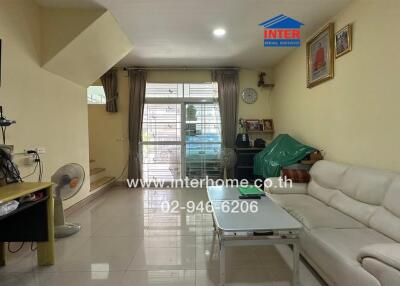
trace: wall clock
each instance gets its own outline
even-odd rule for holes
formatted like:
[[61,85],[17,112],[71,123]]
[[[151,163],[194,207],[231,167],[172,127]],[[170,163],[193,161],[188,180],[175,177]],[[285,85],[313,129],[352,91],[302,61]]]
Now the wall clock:
[[244,88],[241,93],[241,96],[244,102],[248,104],[252,104],[256,102],[257,98],[257,91],[255,89],[251,88]]

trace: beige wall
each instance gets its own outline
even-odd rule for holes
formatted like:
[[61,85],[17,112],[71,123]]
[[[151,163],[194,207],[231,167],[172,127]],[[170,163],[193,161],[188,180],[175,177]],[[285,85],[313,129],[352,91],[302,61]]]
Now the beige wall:
[[[105,167],[107,175],[118,177],[121,173],[125,166],[128,158],[128,143],[127,139],[128,135],[128,83],[127,72],[119,70],[118,74],[119,86],[119,112],[115,114],[107,113],[104,109],[104,105],[88,105],[89,115],[90,157],[96,160],[95,165]],[[238,113],[239,117],[248,118],[271,118],[269,89],[257,87],[258,75],[258,71],[248,70],[241,70],[239,75],[240,85],[240,90],[246,87],[251,87],[256,89],[259,95],[256,103],[251,105],[245,103],[239,98]],[[210,71],[198,71],[148,71],[148,82],[211,82]],[[120,179],[126,179],[126,173]]]
[[335,60],[335,78],[311,89],[306,89],[306,52],[304,46],[292,53],[274,68],[275,87],[272,93],[272,112],[277,130],[281,133],[288,133],[307,144],[326,150],[326,158],[334,160],[356,164],[400,171],[400,158],[397,153],[400,143],[399,120],[400,97],[398,91],[400,59],[398,55],[400,48],[400,38],[395,35],[400,17],[400,1],[394,0],[376,1],[355,1],[333,19],[336,31],[349,23],[353,23],[353,51]]
[[[7,117],[14,119],[18,122],[7,130],[7,143],[14,145],[16,153],[30,148],[43,147],[47,150],[42,156],[44,164],[44,180],[48,181],[53,173],[64,164],[71,162],[82,164],[89,175],[89,165],[86,90],[79,86],[60,77],[46,71],[40,67],[41,57],[40,53],[41,49],[40,9],[32,0],[1,0],[0,5],[0,37],[3,41],[2,53],[2,83],[0,89],[0,104],[4,107]],[[85,197],[89,194],[89,181],[87,176],[83,189],[74,197],[66,202],[67,207]],[[28,174],[32,169],[23,165],[21,156],[17,156],[14,160],[18,163],[22,175]],[[34,180],[37,176],[29,179]]]
[[42,39],[42,64],[45,63],[53,57],[76,37],[99,17],[104,13],[104,10],[98,9],[69,9],[65,8],[61,9],[57,8],[41,8],[41,27],[43,36]]
[[[43,68],[81,85],[87,87],[94,81],[100,77],[128,54],[133,47],[131,43],[122,30],[110,11],[105,11],[86,28],[84,29],[49,60],[43,63]],[[44,39],[49,38],[44,44],[50,43],[49,47],[57,45],[58,46],[66,43],[60,42],[57,35],[43,33]],[[51,17],[46,23],[51,26],[54,25],[58,26],[62,20],[57,21]],[[79,19],[86,14],[77,13],[76,17]],[[75,16],[70,13],[70,20],[74,22]],[[62,17],[66,17],[62,9],[59,9]],[[86,13],[88,18],[92,19],[89,13]],[[63,33],[63,28],[57,33]],[[53,33],[58,31],[49,31]]]

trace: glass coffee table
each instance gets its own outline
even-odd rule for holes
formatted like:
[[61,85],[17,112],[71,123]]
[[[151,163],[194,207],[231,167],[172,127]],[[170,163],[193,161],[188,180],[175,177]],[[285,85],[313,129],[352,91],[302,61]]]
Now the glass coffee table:
[[214,186],[212,187],[207,187],[207,193],[210,204],[211,202],[215,230],[218,236],[220,248],[220,285],[224,285],[225,281],[225,247],[238,246],[252,246],[267,245],[284,244],[293,246],[293,285],[298,285],[299,277],[299,233],[303,226],[268,196],[264,196],[259,199],[239,199],[239,187],[226,187]]

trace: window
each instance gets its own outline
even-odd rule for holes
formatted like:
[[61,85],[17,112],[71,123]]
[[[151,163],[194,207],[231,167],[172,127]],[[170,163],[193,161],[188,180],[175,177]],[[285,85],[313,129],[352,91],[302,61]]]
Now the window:
[[87,90],[87,100],[88,104],[105,104],[106,102],[106,98],[103,86],[89,86]]
[[216,83],[185,84],[179,83],[146,83],[146,95],[142,128],[142,158],[143,176],[145,180],[173,180],[187,177],[192,178],[220,178],[222,174],[220,155],[221,151],[221,125],[219,107],[217,102],[218,92]]
[[148,83],[146,86],[146,98],[218,98],[218,94],[217,83],[189,83],[185,84],[177,83]]

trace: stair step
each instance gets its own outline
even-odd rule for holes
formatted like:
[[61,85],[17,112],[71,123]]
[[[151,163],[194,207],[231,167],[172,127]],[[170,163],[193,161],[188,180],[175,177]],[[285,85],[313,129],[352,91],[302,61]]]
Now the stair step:
[[105,171],[105,168],[93,168],[91,169],[90,170],[90,176],[92,176],[102,172]]
[[115,179],[115,177],[103,177],[99,179],[90,183],[90,191],[92,191],[108,184],[114,181]]

